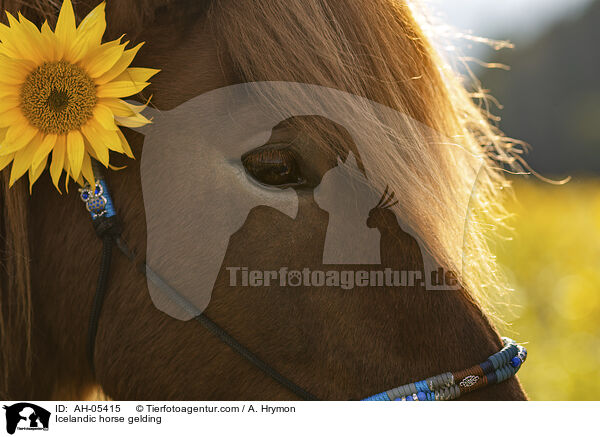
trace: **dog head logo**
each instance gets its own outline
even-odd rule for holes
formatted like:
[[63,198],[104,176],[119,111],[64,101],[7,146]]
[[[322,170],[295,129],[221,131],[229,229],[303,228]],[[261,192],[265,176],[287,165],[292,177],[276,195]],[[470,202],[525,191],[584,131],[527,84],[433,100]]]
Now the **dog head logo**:
[[9,434],[14,434],[16,430],[47,430],[49,426],[49,422],[51,413],[45,409],[34,404],[28,403],[19,403],[9,406],[4,406],[6,418],[6,429]]

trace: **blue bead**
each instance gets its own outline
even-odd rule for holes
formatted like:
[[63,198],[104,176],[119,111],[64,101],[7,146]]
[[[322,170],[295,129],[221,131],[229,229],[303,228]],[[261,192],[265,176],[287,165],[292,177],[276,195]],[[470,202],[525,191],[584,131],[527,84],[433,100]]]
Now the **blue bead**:
[[413,399],[412,395],[408,395],[410,396],[406,396],[406,401],[413,401]]
[[83,192],[81,196],[84,201],[85,201],[89,198],[89,194],[87,192]]
[[399,398],[394,399],[394,401],[402,401],[402,398],[401,397]]
[[425,380],[415,383],[417,390],[417,391],[421,391],[425,393],[429,392],[430,390]]
[[518,357],[513,357],[511,361],[511,365],[515,368],[520,366],[522,362],[520,358]]
[[494,369],[493,363],[492,363],[489,359],[484,362],[480,364],[480,366],[482,369],[484,374],[487,374],[493,371]]
[[426,394],[423,392],[419,392],[418,391],[417,396],[420,402],[421,401],[425,401],[426,399]]

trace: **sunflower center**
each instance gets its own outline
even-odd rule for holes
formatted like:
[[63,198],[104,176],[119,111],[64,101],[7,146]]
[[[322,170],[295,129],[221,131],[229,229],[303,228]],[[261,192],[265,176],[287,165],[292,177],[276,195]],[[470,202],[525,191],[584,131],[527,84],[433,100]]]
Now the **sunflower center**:
[[66,91],[54,89],[50,93],[50,95],[47,100],[47,103],[50,109],[56,112],[60,112],[64,110],[68,107],[69,101],[69,95]]
[[24,115],[34,127],[47,134],[64,134],[72,130],[77,130],[91,118],[96,104],[96,89],[93,81],[82,68],[64,61],[44,63],[28,75],[21,90],[21,108]]

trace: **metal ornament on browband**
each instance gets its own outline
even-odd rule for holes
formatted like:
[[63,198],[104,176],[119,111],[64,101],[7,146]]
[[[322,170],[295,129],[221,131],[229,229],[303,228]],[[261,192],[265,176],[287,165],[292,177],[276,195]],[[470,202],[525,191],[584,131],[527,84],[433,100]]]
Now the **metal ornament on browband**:
[[105,191],[105,182],[99,178],[96,182],[95,187],[91,187],[87,183],[83,188],[79,189],[81,200],[85,202],[86,208],[91,215],[93,219],[104,216],[112,216],[116,215],[109,195],[105,196],[103,195]]
[[[395,388],[372,396],[362,400],[367,401],[443,401],[456,399],[462,395],[506,380],[515,375],[527,357],[527,350],[508,338],[502,337],[504,348],[480,364],[459,372],[449,372]],[[92,371],[94,372],[94,352],[98,323],[107,287],[111,261],[112,249],[115,242],[119,249],[131,262],[135,263],[135,255],[120,237],[121,230],[115,208],[101,166],[94,160],[93,165],[96,182],[94,187],[87,185],[80,189],[80,196],[90,214],[96,232],[103,241],[103,256],[88,331],[88,357]],[[316,397],[281,374],[254,354],[206,315],[200,313],[195,320],[248,361],[303,400],[318,400]],[[179,300],[186,301],[185,297],[172,287],[144,263],[139,263],[136,268],[169,296],[174,296]]]
[[96,180],[94,188],[87,184],[79,190],[81,200],[85,203],[86,209],[90,214],[96,231],[101,238],[106,232],[111,231],[115,234],[120,234],[119,230],[118,221],[112,199],[105,180],[102,168],[98,162],[93,159],[92,166]]

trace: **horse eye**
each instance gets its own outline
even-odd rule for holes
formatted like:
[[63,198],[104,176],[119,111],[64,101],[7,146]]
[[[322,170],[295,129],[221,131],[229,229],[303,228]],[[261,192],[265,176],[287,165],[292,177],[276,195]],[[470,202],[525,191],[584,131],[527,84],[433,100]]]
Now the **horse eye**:
[[294,152],[287,147],[281,147],[281,145],[266,145],[246,153],[242,157],[242,163],[249,174],[260,183],[271,186],[282,187],[299,186],[304,184],[305,180],[301,175]]

